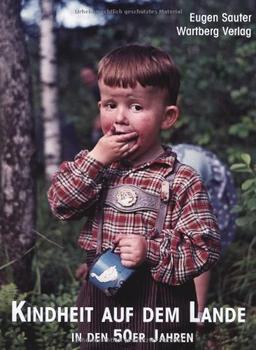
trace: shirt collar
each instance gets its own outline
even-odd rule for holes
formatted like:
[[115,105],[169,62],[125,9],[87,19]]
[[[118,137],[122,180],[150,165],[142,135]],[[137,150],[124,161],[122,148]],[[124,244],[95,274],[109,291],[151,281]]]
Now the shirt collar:
[[131,169],[136,170],[156,164],[166,165],[170,168],[170,172],[172,170],[176,159],[176,153],[173,152],[170,146],[163,145],[164,150],[162,154],[160,154],[157,158],[145,163],[143,163],[137,166],[133,167],[131,163],[127,160],[120,160],[122,161],[112,163],[111,168],[120,168],[120,166],[123,168]]

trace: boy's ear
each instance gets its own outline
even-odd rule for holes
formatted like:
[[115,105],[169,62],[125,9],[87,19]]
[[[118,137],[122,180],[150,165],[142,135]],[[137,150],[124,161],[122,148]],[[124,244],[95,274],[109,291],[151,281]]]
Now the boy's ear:
[[179,116],[179,109],[177,106],[173,105],[170,105],[166,107],[165,111],[161,124],[161,130],[165,130],[170,128],[174,125],[177,120]]
[[98,101],[98,107],[100,110],[101,106],[101,101]]

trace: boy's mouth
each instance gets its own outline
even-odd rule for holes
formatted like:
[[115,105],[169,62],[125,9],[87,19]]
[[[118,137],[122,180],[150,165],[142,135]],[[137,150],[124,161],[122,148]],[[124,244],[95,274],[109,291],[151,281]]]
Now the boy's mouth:
[[125,134],[127,132],[115,131],[114,134],[117,135]]
[[122,131],[124,130],[115,130],[114,133],[116,135],[121,135],[133,132],[132,130]]

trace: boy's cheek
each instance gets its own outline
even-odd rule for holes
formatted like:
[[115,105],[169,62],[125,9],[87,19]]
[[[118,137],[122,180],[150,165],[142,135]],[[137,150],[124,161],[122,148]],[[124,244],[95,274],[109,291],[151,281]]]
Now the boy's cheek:
[[110,122],[101,121],[101,125],[103,133],[105,134],[109,131],[112,130],[113,124],[114,123]]

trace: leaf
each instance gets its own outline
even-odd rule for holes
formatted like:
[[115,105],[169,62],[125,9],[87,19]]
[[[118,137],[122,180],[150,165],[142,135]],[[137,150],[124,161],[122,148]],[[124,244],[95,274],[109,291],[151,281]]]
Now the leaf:
[[248,223],[248,217],[242,217],[237,219],[236,218],[236,222],[235,220],[237,226],[242,227],[247,225]]
[[256,180],[254,179],[247,179],[247,180],[243,182],[241,186],[242,190],[246,191],[247,190],[252,186],[255,185]]
[[234,164],[229,168],[233,171],[245,173],[251,173],[249,174],[253,173],[252,169],[251,169],[244,163],[236,163]]
[[230,169],[232,170],[236,170],[247,169],[246,165],[243,163],[236,163],[232,165]]
[[232,135],[237,135],[239,128],[237,124],[230,126],[228,132],[229,130],[229,134]]
[[231,213],[240,213],[242,211],[243,207],[239,205],[237,205],[231,209]]
[[241,153],[241,158],[249,168],[250,165],[251,163],[251,156],[249,154],[245,153],[243,153],[242,155]]
[[247,204],[250,210],[255,210],[256,208],[256,198],[252,198],[250,199],[249,199]]

